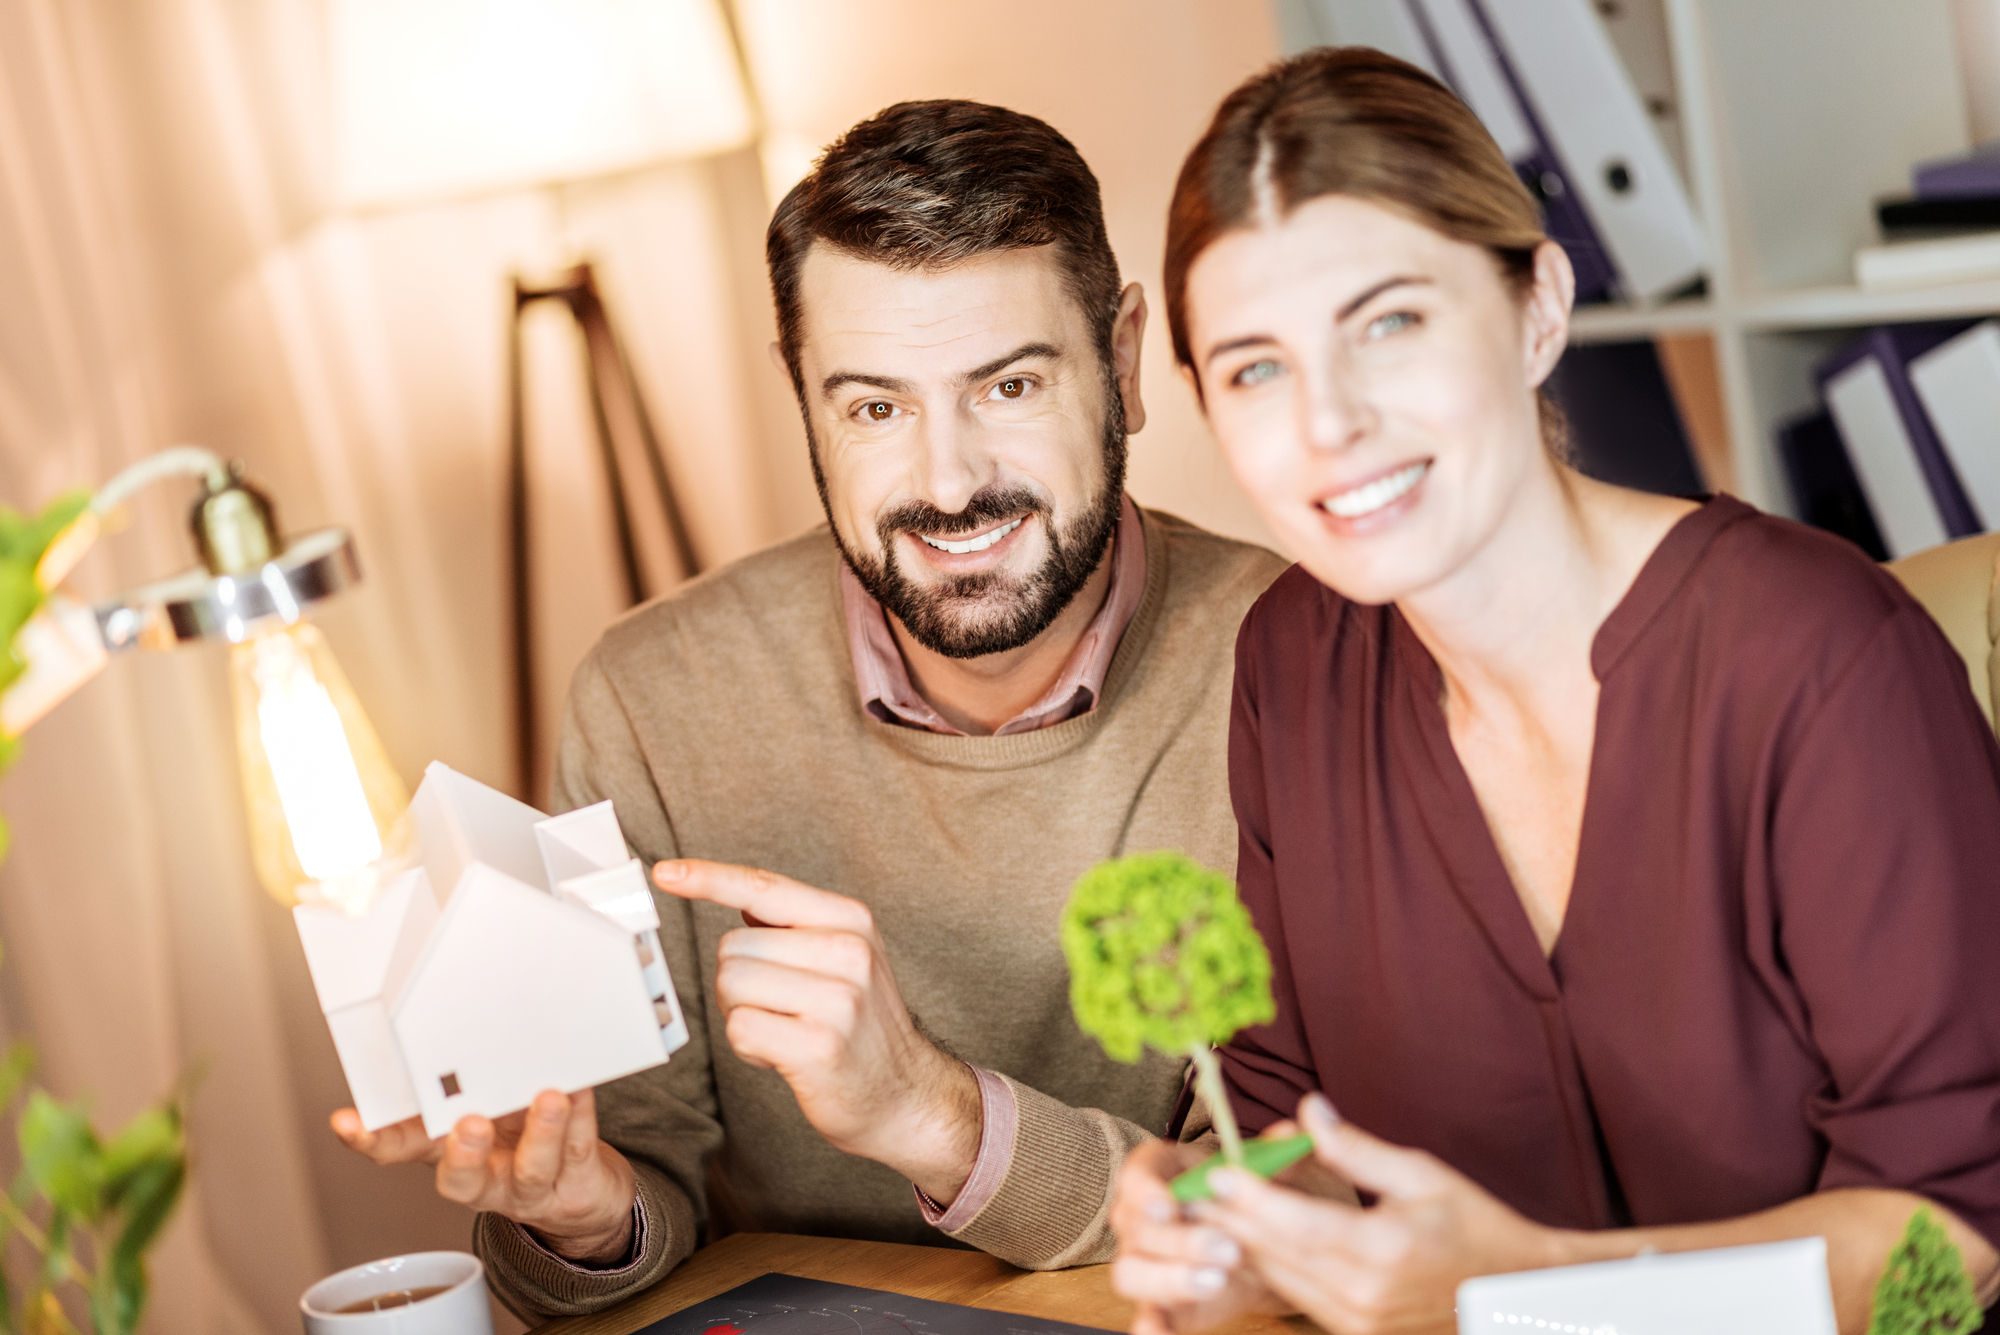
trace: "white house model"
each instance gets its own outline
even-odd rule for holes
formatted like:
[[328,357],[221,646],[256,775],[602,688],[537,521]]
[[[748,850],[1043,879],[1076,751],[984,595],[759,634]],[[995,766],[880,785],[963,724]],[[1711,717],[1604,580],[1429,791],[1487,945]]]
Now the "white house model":
[[371,1130],[418,1115],[434,1138],[470,1112],[495,1117],[523,1108],[543,1089],[580,1090],[659,1064],[687,1041],[687,1029],[661,956],[657,915],[643,867],[629,854],[609,801],[553,818],[434,762],[411,804],[423,863],[393,879],[366,914],[353,917],[331,907],[301,904],[293,910],[316,990],[363,1125]]

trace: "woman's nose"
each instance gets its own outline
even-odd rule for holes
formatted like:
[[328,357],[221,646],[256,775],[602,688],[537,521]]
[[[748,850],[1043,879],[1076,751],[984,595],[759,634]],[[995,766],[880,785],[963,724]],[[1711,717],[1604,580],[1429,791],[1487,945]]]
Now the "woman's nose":
[[1303,412],[1302,435],[1309,448],[1330,452],[1349,448],[1373,427],[1375,414],[1362,386],[1343,368],[1332,368],[1309,379],[1301,407]]

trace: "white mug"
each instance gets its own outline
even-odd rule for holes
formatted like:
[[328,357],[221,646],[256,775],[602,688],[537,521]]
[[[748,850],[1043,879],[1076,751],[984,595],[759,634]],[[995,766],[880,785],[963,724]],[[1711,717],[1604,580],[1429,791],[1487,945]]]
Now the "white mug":
[[[366,1263],[334,1274],[310,1287],[299,1300],[305,1335],[494,1335],[482,1263],[472,1255],[447,1250],[409,1254]],[[417,1300],[375,1310],[343,1311],[363,1302],[423,1289],[437,1290]]]

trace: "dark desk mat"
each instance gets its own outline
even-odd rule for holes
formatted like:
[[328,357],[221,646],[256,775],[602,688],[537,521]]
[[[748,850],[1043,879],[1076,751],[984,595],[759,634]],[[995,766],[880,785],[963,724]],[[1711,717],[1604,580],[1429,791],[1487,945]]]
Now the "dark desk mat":
[[724,1294],[703,1301],[642,1329],[634,1335],[1105,1335],[1101,1328],[974,1308],[770,1272]]

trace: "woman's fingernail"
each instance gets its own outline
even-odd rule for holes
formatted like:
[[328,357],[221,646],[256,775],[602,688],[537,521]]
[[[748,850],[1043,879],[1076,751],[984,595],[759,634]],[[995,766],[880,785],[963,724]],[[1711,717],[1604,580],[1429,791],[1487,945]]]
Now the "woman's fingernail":
[[1174,1222],[1176,1218],[1176,1211],[1173,1205],[1164,1200],[1155,1200],[1148,1203],[1145,1208],[1145,1214],[1152,1221],[1165,1224]]
[[677,860],[663,860],[654,866],[654,879],[661,883],[686,879],[688,869],[685,862]]
[[1210,1267],[1204,1267],[1194,1270],[1189,1277],[1189,1286],[1196,1294],[1211,1295],[1220,1291],[1227,1282],[1227,1277],[1221,1269]]
[[1241,1170],[1233,1169],[1217,1169],[1210,1174],[1209,1185],[1212,1193],[1216,1198],[1227,1200],[1240,1193],[1248,1175]]
[[1233,1267],[1239,1265],[1242,1259],[1240,1246],[1232,1239],[1227,1237],[1210,1237],[1202,1247],[1203,1258],[1217,1266]]
[[1339,1123],[1339,1117],[1329,1100],[1321,1093],[1312,1093],[1305,1098],[1302,1110],[1303,1120],[1311,1127],[1323,1130],[1331,1129]]

